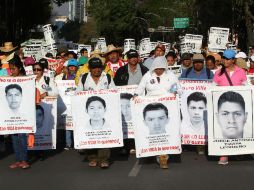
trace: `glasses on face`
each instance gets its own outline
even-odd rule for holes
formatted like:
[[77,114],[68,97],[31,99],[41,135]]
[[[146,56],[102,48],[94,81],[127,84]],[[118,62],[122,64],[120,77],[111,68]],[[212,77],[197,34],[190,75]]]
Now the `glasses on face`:
[[42,71],[42,69],[38,68],[34,68],[33,71]]

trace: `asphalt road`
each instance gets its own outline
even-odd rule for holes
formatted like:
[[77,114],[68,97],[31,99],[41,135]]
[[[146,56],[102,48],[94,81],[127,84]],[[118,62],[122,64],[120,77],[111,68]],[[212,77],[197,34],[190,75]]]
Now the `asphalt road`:
[[15,190],[19,189],[30,190],[49,190],[53,189],[68,190],[120,190],[140,189],[149,190],[163,190],[167,189],[174,190],[185,190],[190,189],[201,190],[217,190],[222,189],[238,190],[243,190],[253,189],[254,161],[251,156],[247,156],[244,160],[240,161],[232,160],[228,166],[218,166],[215,158],[198,155],[193,151],[183,152],[181,157],[171,157],[169,165],[169,169],[160,169],[153,158],[137,160],[134,155],[128,156],[120,156],[115,152],[113,152],[113,162],[109,169],[90,168],[84,158],[84,156],[73,150],[67,151],[64,150],[56,152],[50,152],[48,157],[45,161],[33,160],[32,167],[26,170],[19,169],[9,169],[8,165],[14,161],[14,155],[11,153],[2,154],[0,162],[0,184],[1,190]]

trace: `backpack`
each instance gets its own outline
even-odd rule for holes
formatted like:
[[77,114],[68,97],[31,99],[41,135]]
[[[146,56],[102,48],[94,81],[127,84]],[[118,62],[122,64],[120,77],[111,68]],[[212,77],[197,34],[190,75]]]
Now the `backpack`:
[[49,77],[45,76],[44,75],[44,80],[47,85],[49,85],[50,79]]
[[[187,69],[185,74],[185,78],[187,78],[188,74],[192,71],[190,70],[194,67],[191,67]],[[210,79],[210,71],[207,67],[206,70],[206,71],[208,79]]]
[[[86,80],[88,75],[88,73],[86,73],[82,75],[81,81],[83,86],[84,86]],[[109,85],[111,82],[111,76],[108,74],[106,74],[108,82]]]

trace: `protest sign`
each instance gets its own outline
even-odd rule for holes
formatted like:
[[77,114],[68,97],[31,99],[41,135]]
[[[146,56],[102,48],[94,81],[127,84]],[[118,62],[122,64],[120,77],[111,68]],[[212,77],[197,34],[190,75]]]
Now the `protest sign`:
[[180,80],[180,84],[182,88],[182,92],[180,101],[181,103],[181,111],[182,115],[181,128],[182,144],[198,145],[202,145],[206,144],[208,132],[207,131],[208,127],[207,126],[207,100],[206,95],[207,90],[211,87],[212,81],[204,81],[198,80],[200,81],[186,80]]
[[214,52],[223,52],[226,48],[227,42],[228,44],[229,28],[223,28],[215,27],[211,27],[209,33],[209,38],[208,47],[209,51]]
[[75,81],[73,80],[55,80],[59,94],[59,96],[57,100],[57,117],[58,129],[74,130],[73,129],[73,120],[71,112],[71,96],[75,94],[76,88]]
[[24,67],[26,74],[26,76],[31,75],[33,75],[33,66],[29,65],[31,66],[28,66]]
[[91,45],[79,44],[78,45],[78,54],[79,58],[81,55],[80,54],[80,50],[84,48],[87,49],[88,53],[88,57],[90,57],[90,54],[92,49]]
[[31,45],[26,45],[23,50],[24,56],[25,57],[31,57],[35,59],[37,61],[39,61],[40,60],[42,56],[41,51],[41,44],[29,44]]
[[31,150],[41,150],[56,149],[56,133],[57,113],[57,99],[55,98],[47,98],[42,100],[41,104],[36,106],[36,133],[34,134],[35,138],[34,147],[28,149]]
[[180,113],[177,98],[173,95],[166,95],[168,96],[148,97],[136,97],[132,105],[134,124],[136,152],[136,157],[145,157],[166,154],[180,154],[181,152],[180,122]]
[[48,25],[45,25],[42,27],[44,35],[45,41],[47,43],[45,43],[48,48],[48,49],[52,51],[56,49],[56,45],[55,45],[56,43],[54,37],[53,31],[51,27],[51,24],[46,24]]
[[181,49],[181,53],[201,53],[201,51],[203,36],[201,35],[187,34],[180,39],[181,41],[181,46],[180,44]]
[[211,88],[207,98],[208,102],[208,151],[209,155],[229,155],[250,154],[254,153],[253,123],[253,88],[249,86],[240,86],[238,87],[224,86],[222,87],[215,87]]
[[254,82],[254,75],[249,75],[251,74],[245,76],[247,76],[247,81],[248,85],[252,85],[251,81],[253,80]]
[[151,47],[150,38],[143,38],[140,42],[139,49],[139,53],[142,58],[144,57],[148,57],[150,53],[151,49],[152,51]]
[[94,49],[98,49],[101,50],[102,53],[106,53],[107,51],[106,39],[104,38],[98,38],[98,40]]
[[123,146],[123,138],[121,118],[120,103],[120,94],[115,90],[101,90],[99,91],[89,91],[79,92],[71,98],[73,121],[74,119],[74,145],[76,149],[83,149],[104,148],[119,147]]
[[125,139],[130,138],[134,138],[134,132],[133,121],[132,116],[131,103],[134,93],[134,92],[137,88],[137,85],[130,85],[126,86],[118,86],[117,88],[120,94],[121,111],[122,119],[123,138]]
[[28,76],[24,77],[0,77],[0,135],[6,134],[27,133],[32,133],[36,132],[35,109],[35,76]]
[[131,49],[136,50],[135,39],[125,39],[124,42],[124,49],[123,54],[124,54],[130,50]]
[[182,70],[181,65],[178,65],[174,66],[168,66],[168,69],[174,73],[177,77],[180,77]]

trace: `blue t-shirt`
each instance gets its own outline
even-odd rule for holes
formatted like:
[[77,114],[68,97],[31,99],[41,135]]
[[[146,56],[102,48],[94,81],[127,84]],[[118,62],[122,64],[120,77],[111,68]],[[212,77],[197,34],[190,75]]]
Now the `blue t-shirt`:
[[[180,78],[181,79],[192,79],[201,80],[205,80],[205,79],[207,80],[208,78],[206,69],[205,67],[201,70],[200,74],[197,74],[192,67],[191,71],[190,71],[186,77],[186,73],[188,69],[183,70],[181,75]],[[214,76],[213,72],[211,70],[210,73],[210,77],[209,79],[212,80]]]

